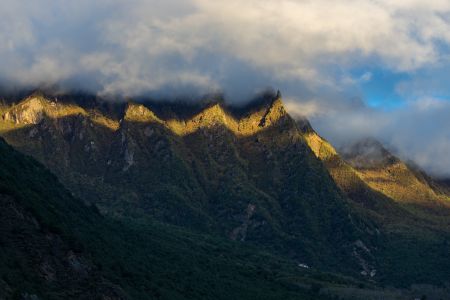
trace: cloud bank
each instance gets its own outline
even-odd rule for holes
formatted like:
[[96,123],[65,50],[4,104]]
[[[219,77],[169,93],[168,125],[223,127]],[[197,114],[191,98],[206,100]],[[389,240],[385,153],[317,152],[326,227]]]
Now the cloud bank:
[[[408,0],[396,1],[338,1],[287,1],[242,1],[172,0],[166,1],[144,0],[120,1],[116,0],[80,1],[66,1],[44,0],[40,1],[2,0],[0,12],[0,34],[1,76],[16,84],[48,84],[71,82],[101,93],[139,94],[171,86],[191,86],[203,89],[233,88],[234,78],[243,72],[255,78],[247,89],[254,89],[263,83],[300,82],[311,90],[315,87],[342,89],[358,80],[350,75],[349,69],[374,64],[399,72],[409,72],[447,60],[445,49],[450,41],[449,2],[437,0],[429,1]],[[362,79],[370,79],[369,72]]]
[[[354,136],[371,134],[397,146],[404,155],[414,158],[423,166],[437,174],[450,174],[450,163],[445,156],[450,129],[444,117],[450,109],[443,99],[450,95],[448,82],[450,34],[450,2],[445,0],[334,0],[262,0],[239,1],[235,0],[137,0],[55,1],[0,0],[0,81],[4,89],[19,89],[25,87],[57,86],[66,89],[80,89],[93,93],[123,97],[150,95],[162,97],[223,91],[230,101],[238,102],[269,86],[281,89],[293,107],[312,118],[314,124],[324,136],[337,143],[343,143]],[[446,163],[435,167],[431,161],[438,158]],[[385,96],[372,91],[389,90]],[[422,144],[425,139],[430,150]]]

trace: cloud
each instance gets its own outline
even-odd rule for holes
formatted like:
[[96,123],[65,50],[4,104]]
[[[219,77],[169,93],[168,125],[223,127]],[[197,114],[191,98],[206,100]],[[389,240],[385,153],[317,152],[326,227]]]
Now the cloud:
[[[441,99],[450,95],[446,79],[450,63],[448,50],[450,46],[450,2],[446,0],[313,0],[215,0],[129,0],[64,1],[50,0],[33,1],[17,0],[0,0],[0,77],[3,88],[15,89],[24,87],[57,86],[63,89],[80,89],[106,96],[129,97],[144,95],[167,97],[223,91],[231,103],[250,98],[256,92],[271,86],[280,89],[289,101],[289,109],[299,115],[309,115],[322,133],[338,143],[350,136],[376,135],[391,142],[400,141],[406,145],[405,152],[434,171],[430,158],[445,156],[447,128],[431,125],[432,120],[438,120],[449,128],[443,119],[437,119],[448,106],[437,109],[432,101],[423,99]],[[402,79],[394,83],[393,93],[409,103],[393,111],[387,112],[369,108],[365,105],[366,85],[380,82],[380,74],[393,74]],[[420,120],[438,133],[424,132],[419,124],[409,119]],[[430,149],[421,148],[422,140],[426,140]],[[424,135],[418,139],[414,137],[416,131]],[[450,162],[444,166],[450,169]]]
[[432,175],[439,177],[446,177],[450,176],[450,129],[450,101],[431,98],[424,98],[413,102],[409,102],[401,109],[389,111],[383,111],[367,108],[333,111],[325,115],[315,115],[311,116],[312,125],[325,137],[340,149],[352,144],[356,140],[371,137],[378,139],[392,151],[403,159],[413,161]]
[[[211,86],[227,88],[227,78],[240,75],[230,65],[242,64],[252,71],[262,73],[261,83],[271,84],[286,81],[300,81],[320,90],[323,85],[337,89],[348,75],[344,69],[375,61],[387,68],[398,71],[412,71],[445,59],[440,46],[450,42],[450,26],[446,18],[450,11],[448,1],[401,1],[358,1],[354,0],[278,1],[212,1],[202,0],[176,1],[136,0],[124,2],[116,0],[82,1],[77,2],[44,0],[37,3],[21,0],[3,0],[0,13],[1,37],[0,55],[4,58],[0,64],[2,76],[22,84],[56,83],[76,77],[85,77],[96,81],[97,92],[131,94],[153,91],[172,84],[177,86],[190,85],[205,89]],[[361,80],[370,80],[370,73],[365,73]]]
[[367,82],[371,80],[372,78],[372,73],[370,72],[365,72],[360,78],[359,80],[363,82]]

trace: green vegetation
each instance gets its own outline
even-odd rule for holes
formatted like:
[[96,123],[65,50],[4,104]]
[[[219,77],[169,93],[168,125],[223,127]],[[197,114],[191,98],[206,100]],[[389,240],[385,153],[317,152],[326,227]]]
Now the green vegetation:
[[[0,200],[15,209],[2,211],[0,247],[0,281],[7,286],[0,293],[0,297],[20,296],[25,293],[37,295],[42,299],[82,298],[93,299],[105,294],[132,299],[299,299],[318,299],[318,295],[285,279],[306,275],[293,262],[277,258],[241,244],[190,232],[179,228],[154,222],[141,224],[132,220],[113,221],[103,217],[94,209],[85,206],[61,186],[55,177],[32,159],[16,152],[0,140]],[[72,266],[68,263],[71,251],[85,273],[74,271]],[[46,272],[42,267],[46,259],[50,259]],[[38,253],[29,250],[39,246]],[[50,243],[50,237],[58,242]],[[68,277],[65,273],[74,273]]]
[[[112,108],[113,114],[96,103],[78,107],[74,99],[67,107],[61,102],[56,106],[43,98],[43,106],[4,108],[12,120],[28,120],[36,123],[16,124],[3,119],[0,123],[1,134],[15,148],[35,158],[56,174],[57,178],[29,157],[19,154],[1,142],[0,198],[7,208],[2,213],[0,246],[2,251],[0,286],[8,296],[27,292],[48,299],[66,297],[92,299],[99,297],[142,299],[152,298],[171,299],[277,299],[282,298],[319,299],[325,295],[362,299],[378,296],[408,298],[421,296],[402,289],[418,283],[429,283],[440,292],[450,277],[448,210],[397,201],[379,189],[374,189],[360,172],[341,158],[332,146],[317,135],[306,121],[299,125],[286,114],[279,99],[267,99],[251,109],[238,111],[218,104],[190,111],[187,105],[178,112],[176,107],[159,107],[156,114],[148,105]],[[431,189],[423,179],[417,179],[416,183]],[[393,179],[407,190],[409,183]]]

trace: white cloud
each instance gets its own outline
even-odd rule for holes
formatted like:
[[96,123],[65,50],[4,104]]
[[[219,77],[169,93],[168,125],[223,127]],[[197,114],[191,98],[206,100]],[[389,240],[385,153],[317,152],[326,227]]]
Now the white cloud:
[[292,100],[284,100],[285,106],[288,112],[292,117],[296,118],[300,118],[304,117],[308,118],[314,116],[323,112],[323,110],[316,102],[312,101],[304,102],[300,102]]
[[[140,93],[159,88],[180,80],[204,88],[205,84],[238,75],[231,69],[219,66],[229,62],[244,64],[249,68],[265,74],[268,85],[285,80],[300,81],[319,89],[322,85],[338,87],[347,75],[330,73],[330,68],[347,68],[376,60],[380,65],[395,71],[410,71],[439,62],[446,58],[438,43],[448,44],[450,40],[450,25],[446,18],[450,12],[450,1],[427,1],[318,0],[244,1],[232,0],[214,1],[200,0],[178,1],[135,0],[125,2],[113,0],[71,2],[67,1],[44,0],[37,3],[21,0],[2,0],[0,12],[1,40],[0,55],[4,58],[0,64],[3,77],[10,77],[12,73],[23,74],[34,67],[39,69],[44,58],[47,66],[65,64],[60,75],[62,79],[94,73],[100,87],[107,89],[116,84],[115,92]],[[54,67],[47,77],[32,71],[26,78],[31,84],[45,80],[58,82],[58,73]],[[102,55],[103,64],[84,65],[78,61]],[[59,44],[66,48],[56,54],[46,44]],[[371,80],[368,72],[360,80]],[[187,74],[193,74],[192,80],[187,78]]]

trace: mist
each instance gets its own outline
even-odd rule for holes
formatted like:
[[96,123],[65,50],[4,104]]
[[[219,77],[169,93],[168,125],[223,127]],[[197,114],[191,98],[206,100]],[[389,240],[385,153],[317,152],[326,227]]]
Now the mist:
[[[408,103],[400,109],[386,111],[364,107],[350,109],[345,111],[324,109],[325,113],[321,114],[316,113],[309,116],[312,125],[321,135],[327,139],[337,148],[345,148],[357,141],[367,138],[374,138],[381,142],[390,152],[406,161],[412,161],[432,176],[446,178],[450,175],[450,117],[450,103],[445,100],[439,100],[430,98]],[[287,106],[291,108],[291,112],[295,115],[299,108],[292,104]],[[308,112],[308,107],[304,110]]]

